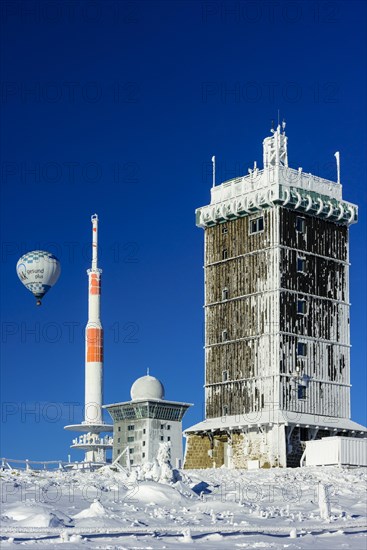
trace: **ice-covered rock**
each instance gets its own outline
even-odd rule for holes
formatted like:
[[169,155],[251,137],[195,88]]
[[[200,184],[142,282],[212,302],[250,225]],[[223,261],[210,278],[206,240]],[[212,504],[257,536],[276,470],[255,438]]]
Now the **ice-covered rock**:
[[165,506],[181,505],[185,506],[190,501],[177,490],[173,487],[166,484],[162,484],[150,481],[139,482],[133,497],[134,501],[139,503],[150,504],[152,503]]
[[37,504],[32,502],[28,504],[18,503],[20,504],[13,504],[7,507],[7,518],[16,522],[16,526],[37,527],[59,527],[66,526],[70,527],[73,526],[73,520],[64,513],[56,509],[49,505],[43,504]]
[[79,519],[88,518],[99,517],[103,517],[106,515],[106,511],[104,507],[98,499],[95,499],[94,501],[87,509],[83,510],[74,516],[74,518]]

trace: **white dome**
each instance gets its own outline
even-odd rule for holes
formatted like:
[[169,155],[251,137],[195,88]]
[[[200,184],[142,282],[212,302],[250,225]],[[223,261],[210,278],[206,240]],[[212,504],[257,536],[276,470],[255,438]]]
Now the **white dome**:
[[155,399],[164,399],[164,386],[157,378],[147,375],[137,379],[133,384],[130,391],[132,400]]

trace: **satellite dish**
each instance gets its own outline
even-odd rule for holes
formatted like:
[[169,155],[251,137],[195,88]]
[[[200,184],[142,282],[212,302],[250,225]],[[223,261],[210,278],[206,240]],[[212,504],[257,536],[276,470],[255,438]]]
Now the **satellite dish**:
[[18,261],[16,267],[17,274],[20,280],[27,289],[34,295],[37,300],[36,305],[40,307],[43,296],[52,288],[59,278],[61,271],[60,262],[51,252],[37,250],[26,253]]

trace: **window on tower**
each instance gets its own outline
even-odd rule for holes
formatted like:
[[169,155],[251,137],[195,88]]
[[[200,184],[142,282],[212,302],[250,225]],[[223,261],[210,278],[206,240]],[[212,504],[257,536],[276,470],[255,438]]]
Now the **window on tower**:
[[262,216],[251,220],[250,219],[250,223],[249,230],[250,234],[253,234],[261,232],[264,230],[264,217]]
[[223,405],[222,412],[223,416],[227,416],[228,414],[228,405]]
[[300,356],[306,356],[307,354],[307,344],[304,342],[298,342],[297,347],[297,355]]
[[133,425],[128,425],[128,431],[131,431],[135,429],[135,426]]
[[306,399],[306,386],[299,384],[298,386],[298,390],[297,395],[298,393],[298,399]]
[[297,302],[297,313],[301,315],[305,315],[307,312],[307,304],[305,299],[298,299]]
[[223,225],[222,226],[222,234],[226,234],[228,233],[228,229],[226,224],[225,224]]
[[133,442],[134,441],[134,437],[128,437],[127,440],[129,442]]
[[228,251],[227,249],[223,249],[222,254],[222,259],[224,260],[228,258]]
[[224,288],[222,291],[222,301],[228,300],[229,294],[228,288]]
[[297,259],[297,272],[300,272],[305,273],[306,271],[306,259],[303,257],[298,256]]
[[222,381],[225,382],[228,380],[228,372],[227,370],[223,370],[222,373]]
[[223,330],[222,333],[222,342],[224,342],[228,340],[228,334],[227,330]]
[[297,216],[296,221],[296,231],[300,233],[305,233],[305,219],[299,216]]

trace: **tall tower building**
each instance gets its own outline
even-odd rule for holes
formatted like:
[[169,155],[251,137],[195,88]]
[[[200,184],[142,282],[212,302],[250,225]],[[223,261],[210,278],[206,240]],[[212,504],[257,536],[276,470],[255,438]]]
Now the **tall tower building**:
[[103,422],[102,412],[103,394],[103,362],[104,358],[103,331],[100,315],[101,281],[102,270],[98,267],[98,217],[96,213],[91,217],[92,225],[92,268],[87,270],[88,276],[88,320],[85,333],[85,397],[84,420],[81,424],[65,426],[65,429],[84,433],[73,441],[71,447],[85,451],[85,461],[92,462],[106,462],[106,450],[112,449],[112,437],[100,435],[104,432],[113,432],[113,426]]
[[185,431],[187,439],[185,468],[202,468],[225,465],[241,468],[256,464],[261,467],[282,466],[298,466],[306,441],[331,435],[364,436],[367,429],[350,420],[349,241],[349,226],[357,222],[358,207],[343,200],[339,174],[339,154],[337,183],[288,167],[287,136],[282,125],[263,141],[263,170],[249,170],[249,174],[212,187],[210,204],[196,210],[196,224],[204,229],[205,317],[205,420]]

